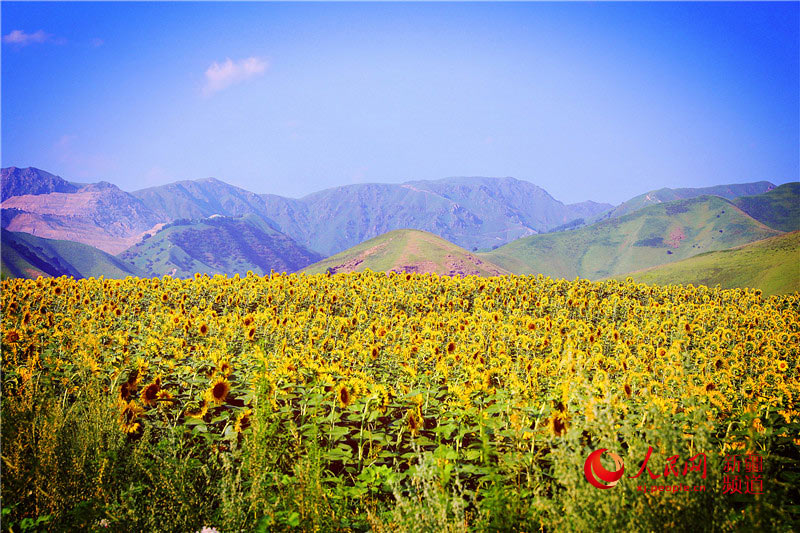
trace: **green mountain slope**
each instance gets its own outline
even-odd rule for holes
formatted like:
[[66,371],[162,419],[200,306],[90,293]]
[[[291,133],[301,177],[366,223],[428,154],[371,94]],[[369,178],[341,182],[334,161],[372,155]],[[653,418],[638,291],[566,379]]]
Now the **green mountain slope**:
[[244,274],[250,270],[260,275],[268,274],[272,270],[294,272],[320,259],[319,255],[302,247],[289,237],[271,228],[263,219],[253,214],[235,218],[218,216],[196,221],[179,220],[165,226],[153,236],[147,238],[119,255],[125,260],[130,262],[149,276],[160,276],[165,274],[186,279],[198,272],[210,274]]
[[526,237],[479,256],[515,273],[522,274],[540,273],[555,277],[600,279],[684,259],[703,252],[725,249],[773,236],[782,233],[764,225],[745,214],[728,200],[715,196],[704,196],[696,198],[653,205],[624,216],[603,221],[572,231]]
[[103,276],[107,278],[120,278],[139,275],[139,271],[133,265],[127,264],[118,258],[100,250],[78,242],[47,239],[20,232],[12,232],[2,229],[2,273],[7,276],[33,278],[40,276],[51,276],[56,277],[64,275],[80,278],[96,277]]
[[792,182],[780,186],[766,193],[753,196],[748,196],[736,198],[733,203],[753,218],[772,228],[787,232],[800,230],[800,182]]
[[651,205],[694,198],[706,195],[717,196],[730,200],[743,196],[762,194],[776,187],[768,181],[760,181],[751,183],[737,184],[730,184],[699,188],[664,188],[648,192],[634,197],[626,201],[607,212],[589,219],[589,223],[603,219],[620,217]]
[[661,285],[676,284],[687,284],[713,286],[719,285],[723,288],[748,287],[759,289],[766,295],[791,293],[800,290],[800,230],[791,233],[770,238],[727,250],[704,253],[678,262],[628,274],[619,278],[630,276],[638,282]]
[[436,273],[444,275],[469,275],[492,276],[508,274],[505,270],[479,258],[467,251],[437,236],[427,232],[416,230],[401,229],[388,232],[305,268],[303,272],[311,274],[329,272],[333,273],[362,271],[368,268],[374,271],[417,272]]

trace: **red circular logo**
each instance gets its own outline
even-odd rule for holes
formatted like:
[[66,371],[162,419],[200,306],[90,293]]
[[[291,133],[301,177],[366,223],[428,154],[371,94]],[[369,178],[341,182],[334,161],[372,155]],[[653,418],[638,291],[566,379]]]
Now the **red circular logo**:
[[602,455],[608,449],[598,449],[590,454],[587,459],[584,466],[585,476],[588,482],[594,486],[601,489],[607,489],[611,488],[617,484],[621,478],[624,472],[624,467],[622,459],[612,451],[607,454],[614,460],[616,470],[612,471],[606,470],[601,464],[600,459]]

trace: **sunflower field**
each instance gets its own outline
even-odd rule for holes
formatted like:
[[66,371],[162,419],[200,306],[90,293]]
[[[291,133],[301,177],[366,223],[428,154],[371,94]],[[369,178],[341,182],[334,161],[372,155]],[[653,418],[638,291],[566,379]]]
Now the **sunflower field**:
[[[554,280],[540,276],[460,277],[369,272],[348,274],[169,278],[3,280],[2,290],[2,530],[223,531],[551,531],[624,530],[792,531],[800,519],[800,294],[763,298],[759,291],[604,282]],[[622,458],[626,474],[618,485],[603,491],[588,483],[583,468],[590,453],[604,447]],[[756,453],[764,462],[757,491],[729,490],[730,458]],[[680,481],[704,491],[642,491],[640,485],[664,483],[669,464],[704,455],[704,471],[684,471]],[[651,474],[631,479],[640,469]]]

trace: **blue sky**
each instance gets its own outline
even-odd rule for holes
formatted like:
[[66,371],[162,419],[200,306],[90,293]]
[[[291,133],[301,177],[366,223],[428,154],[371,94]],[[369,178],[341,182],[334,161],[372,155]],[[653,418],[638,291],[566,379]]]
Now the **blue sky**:
[[800,173],[800,3],[759,3],[2,3],[2,166],[36,166],[75,181],[109,180],[126,190],[212,176],[256,192],[296,196],[348,183],[391,182],[469,175],[519,177],[541,186],[564,202],[592,200],[616,203],[651,189],[768,180],[777,183],[797,180]]

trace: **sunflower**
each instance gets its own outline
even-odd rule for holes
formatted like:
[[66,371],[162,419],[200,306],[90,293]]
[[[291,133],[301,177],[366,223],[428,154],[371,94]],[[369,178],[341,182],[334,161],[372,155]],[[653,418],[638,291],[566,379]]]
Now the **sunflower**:
[[416,435],[419,431],[422,426],[422,422],[421,418],[417,412],[413,409],[409,409],[407,412],[407,421],[408,427],[412,435]]
[[143,390],[140,396],[143,404],[147,406],[150,406],[155,404],[157,400],[160,389],[160,379],[156,379],[153,383],[148,384]]
[[342,408],[345,408],[349,406],[352,400],[352,395],[346,384],[342,384],[337,391],[337,398]]
[[223,361],[219,367],[219,372],[225,376],[227,377],[230,376],[233,371],[233,367],[232,366],[228,361]]
[[166,390],[162,389],[158,392],[157,401],[161,402],[161,405],[171,406],[175,403],[174,398],[171,393]]
[[782,373],[786,371],[788,367],[788,363],[784,360],[779,360],[776,365],[777,370]]
[[223,377],[218,379],[207,392],[206,397],[209,402],[219,405],[225,401],[230,391],[230,383]]
[[256,328],[254,327],[250,327],[247,332],[246,336],[249,341],[253,341],[255,339],[256,333]]
[[207,335],[209,331],[209,327],[205,322],[201,322],[201,323],[198,328],[198,331],[201,336],[203,336]]
[[245,409],[238,415],[234,427],[234,431],[239,433],[250,426],[250,416],[253,412],[249,409]]
[[120,424],[122,431],[129,434],[137,431],[141,424],[137,421],[139,416],[144,410],[134,401],[131,402],[126,404],[120,415]]
[[126,404],[130,400],[132,393],[127,382],[120,385],[119,395],[119,399],[121,403]]
[[202,419],[206,414],[208,410],[207,402],[204,400],[197,404],[198,403],[190,404],[184,411],[184,415],[187,417],[197,419]]
[[553,435],[560,437],[566,432],[567,426],[566,420],[559,414],[555,414],[552,418],[548,424]]
[[22,336],[17,330],[11,329],[6,334],[3,340],[7,343],[15,343],[19,341],[22,337]]

